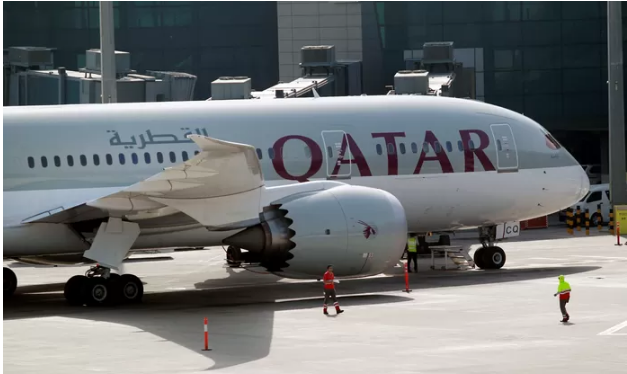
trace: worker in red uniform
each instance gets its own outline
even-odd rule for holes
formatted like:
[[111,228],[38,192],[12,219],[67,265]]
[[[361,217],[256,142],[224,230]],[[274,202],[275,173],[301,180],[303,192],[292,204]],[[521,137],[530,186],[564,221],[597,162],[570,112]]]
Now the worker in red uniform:
[[327,270],[324,274],[323,278],[324,286],[324,295],[325,295],[323,307],[323,313],[328,316],[327,307],[327,302],[331,299],[333,300],[335,309],[337,314],[343,313],[345,311],[340,309],[339,304],[336,298],[336,294],[334,286],[334,276],[333,269],[332,265],[328,265]]

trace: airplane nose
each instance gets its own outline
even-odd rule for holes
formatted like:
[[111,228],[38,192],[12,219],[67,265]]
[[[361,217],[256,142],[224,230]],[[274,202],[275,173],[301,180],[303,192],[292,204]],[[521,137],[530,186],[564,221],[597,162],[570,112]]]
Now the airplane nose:
[[582,198],[589,192],[590,188],[590,182],[587,174],[583,168],[579,166],[579,172],[581,183],[581,185],[579,193],[578,201]]

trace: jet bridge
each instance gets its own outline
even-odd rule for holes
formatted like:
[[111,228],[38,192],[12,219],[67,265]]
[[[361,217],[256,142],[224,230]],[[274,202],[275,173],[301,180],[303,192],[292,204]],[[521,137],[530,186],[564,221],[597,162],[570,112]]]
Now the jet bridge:
[[425,43],[423,47],[423,55],[421,60],[413,60],[413,70],[402,70],[397,72],[394,77],[394,83],[387,95],[418,95],[441,96],[475,99],[475,88],[474,75],[466,72],[463,65],[454,59],[454,46],[452,42],[436,42],[434,43]]
[[280,83],[265,90],[260,92],[251,92],[252,98],[264,99],[285,98],[289,98],[313,96],[313,89],[323,96],[329,91],[332,91],[329,86],[336,81],[334,74],[329,76],[319,76],[301,77],[291,82],[285,83]]
[[361,61],[344,60],[338,61],[335,57],[335,47],[332,45],[326,46],[306,46],[301,49],[301,64],[302,76],[290,82],[281,82],[262,91],[256,91],[252,89],[251,79],[245,76],[237,77],[222,77],[212,82],[212,97],[207,100],[259,99],[276,99],[306,97],[314,97],[314,90],[321,96],[337,96],[362,95],[362,66]]

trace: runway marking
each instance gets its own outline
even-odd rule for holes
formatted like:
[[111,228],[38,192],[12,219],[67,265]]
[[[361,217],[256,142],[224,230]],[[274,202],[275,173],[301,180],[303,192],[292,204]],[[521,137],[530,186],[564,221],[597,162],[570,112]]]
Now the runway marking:
[[616,334],[615,332],[616,332],[627,326],[627,321],[625,321],[608,329],[598,334],[599,335],[606,335],[604,336],[611,335],[627,335],[627,333],[620,333]]
[[627,257],[616,257],[604,256],[586,255],[573,255],[571,256],[576,257],[595,258],[618,260],[626,260],[627,262]]
[[504,268],[513,270],[516,269],[523,269],[542,268],[558,268],[566,266],[565,264],[553,264],[555,263],[550,264],[546,263],[546,264],[539,263],[537,264],[516,265],[514,266],[507,266]]

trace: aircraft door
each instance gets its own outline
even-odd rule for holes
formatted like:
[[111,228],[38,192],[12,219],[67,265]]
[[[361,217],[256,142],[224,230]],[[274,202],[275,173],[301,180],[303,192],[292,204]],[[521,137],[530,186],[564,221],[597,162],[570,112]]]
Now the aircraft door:
[[327,179],[350,179],[352,174],[352,155],[348,141],[347,134],[341,130],[326,130],[321,132],[324,148],[323,152],[326,165]]
[[518,159],[517,148],[513,133],[509,124],[492,124],[490,127],[495,142],[497,161],[497,172],[518,172]]

